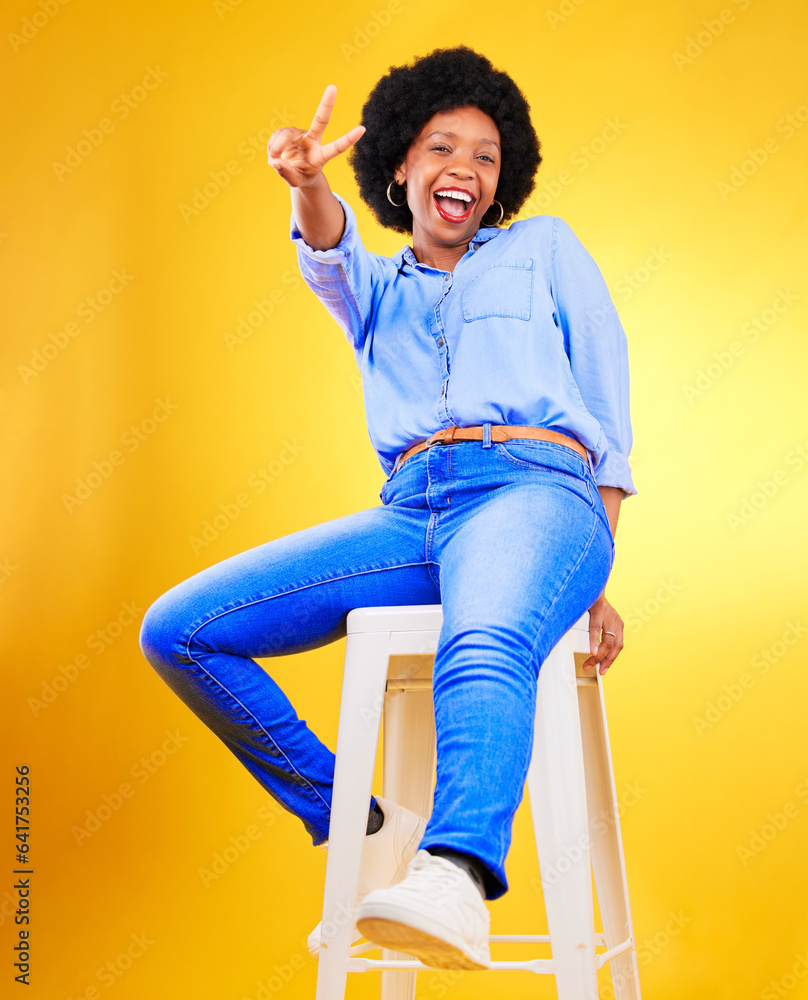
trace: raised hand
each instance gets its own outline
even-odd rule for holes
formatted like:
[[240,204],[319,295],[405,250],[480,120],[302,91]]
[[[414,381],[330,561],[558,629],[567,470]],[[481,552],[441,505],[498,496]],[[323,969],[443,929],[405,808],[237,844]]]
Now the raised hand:
[[315,183],[325,164],[331,159],[347,150],[359,140],[366,130],[362,125],[356,126],[344,135],[324,145],[320,142],[335,102],[337,87],[331,84],[326,87],[309,129],[305,131],[294,127],[284,127],[273,132],[267,144],[268,162],[291,187],[307,187]]

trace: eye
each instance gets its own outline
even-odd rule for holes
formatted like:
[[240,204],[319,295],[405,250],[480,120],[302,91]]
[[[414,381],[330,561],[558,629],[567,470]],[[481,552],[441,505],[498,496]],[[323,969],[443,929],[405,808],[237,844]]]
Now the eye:
[[482,158],[489,160],[489,162],[494,163],[494,159],[486,154],[481,154]]
[[447,147],[443,145],[432,146],[433,151],[434,150],[439,150],[443,149],[444,150],[448,150],[448,147]]

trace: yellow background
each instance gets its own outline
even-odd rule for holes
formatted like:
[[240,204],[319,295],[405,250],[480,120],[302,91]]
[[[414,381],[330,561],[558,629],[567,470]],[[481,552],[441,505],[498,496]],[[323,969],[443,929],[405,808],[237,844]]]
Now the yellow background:
[[[628,0],[554,0],[553,4],[350,0],[341,3],[129,2],[11,0],[3,6],[3,198],[0,249],[4,287],[0,576],[4,680],[2,732],[4,793],[0,909],[13,883],[12,768],[27,763],[33,779],[32,999],[99,996],[253,1000],[279,968],[292,975],[279,996],[313,998],[316,970],[303,941],[318,918],[325,857],[152,671],[137,647],[139,618],[155,597],[197,570],[266,540],[376,504],[383,476],[367,437],[354,358],[339,329],[301,281],[288,234],[289,188],[266,164],[261,129],[308,124],[326,83],[339,86],[329,139],[355,125],[368,92],[387,69],[437,48],[466,42],[511,74],[528,97],[545,156],[532,209],[566,219],[604,272],[629,338],[635,444],[631,459],[639,495],[623,504],[609,596],[626,621],[626,647],[607,679],[607,699],[644,996],[658,1000],[776,996],[807,997],[807,982],[790,971],[808,949],[806,583],[808,445],[805,253],[808,90],[802,42],[808,17],[794,0],[692,0],[660,5]],[[334,747],[343,644],[273,662],[272,671],[304,719]],[[494,932],[545,924],[528,882],[537,873],[527,810],[521,809],[508,862],[512,891],[491,907]],[[446,976],[421,974],[418,997],[553,997],[553,982],[521,973]],[[340,158],[326,168],[332,186],[355,206],[367,247],[390,255],[406,240],[377,226],[359,200],[350,167]],[[262,835],[207,887],[199,874],[253,824]],[[201,548],[190,540],[241,492],[250,500],[237,519]],[[74,834],[124,783],[134,791],[81,845]],[[235,347],[224,341],[255,306],[277,291],[275,308]],[[12,993],[14,925],[2,911],[0,982]],[[350,977],[349,997],[375,997],[377,978]],[[63,500],[100,465],[95,488],[76,505]],[[57,166],[86,137],[85,155],[67,173]],[[211,182],[209,203],[193,214],[182,208]],[[269,467],[275,478],[260,495],[247,481]],[[601,138],[609,119],[624,126],[612,142]],[[162,423],[150,420],[158,400],[169,401]]]

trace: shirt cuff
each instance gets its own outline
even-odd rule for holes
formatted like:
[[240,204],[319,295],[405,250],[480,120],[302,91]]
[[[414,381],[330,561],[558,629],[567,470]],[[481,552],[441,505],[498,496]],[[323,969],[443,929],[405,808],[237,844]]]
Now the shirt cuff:
[[325,250],[315,250],[306,243],[297,227],[293,211],[290,217],[290,239],[299,251],[314,260],[326,263],[341,263],[353,250],[357,228],[356,216],[350,206],[337,192],[332,192],[334,196],[342,206],[345,213],[345,227],[341,239],[335,247]]
[[629,464],[626,457],[615,451],[608,451],[602,458],[595,470],[595,479],[596,485],[620,488],[623,492],[623,499],[629,496],[638,494],[633,482]]

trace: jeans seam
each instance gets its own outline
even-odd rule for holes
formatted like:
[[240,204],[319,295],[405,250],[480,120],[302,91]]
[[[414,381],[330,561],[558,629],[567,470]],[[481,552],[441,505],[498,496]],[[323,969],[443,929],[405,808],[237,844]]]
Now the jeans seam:
[[431,557],[431,553],[436,525],[437,515],[433,510],[430,515],[425,536],[424,564],[427,568],[427,571],[436,587],[440,590],[440,576],[435,574],[434,569],[436,565],[435,561]]
[[593,520],[592,529],[585,545],[578,559],[565,576],[564,581],[556,589],[554,598],[537,630],[531,650],[531,663],[535,658],[535,653],[541,632],[541,627],[549,618],[553,609],[556,605],[570,580],[590,550],[598,527],[599,518],[596,514]]
[[292,773],[297,776],[301,788],[311,790],[326,807],[330,815],[330,806],[308,779],[301,775],[288,756],[276,742],[260,721],[254,714],[223,682],[208,671],[205,666],[191,655],[190,644],[198,631],[212,622],[233,612],[311,587],[365,574],[410,566],[422,566],[424,562],[411,562],[375,569],[363,570],[357,573],[351,573],[308,584],[267,597],[245,603],[218,613],[196,627],[190,634],[186,643],[186,655],[193,664],[239,706],[265,736],[277,753],[286,763]]

